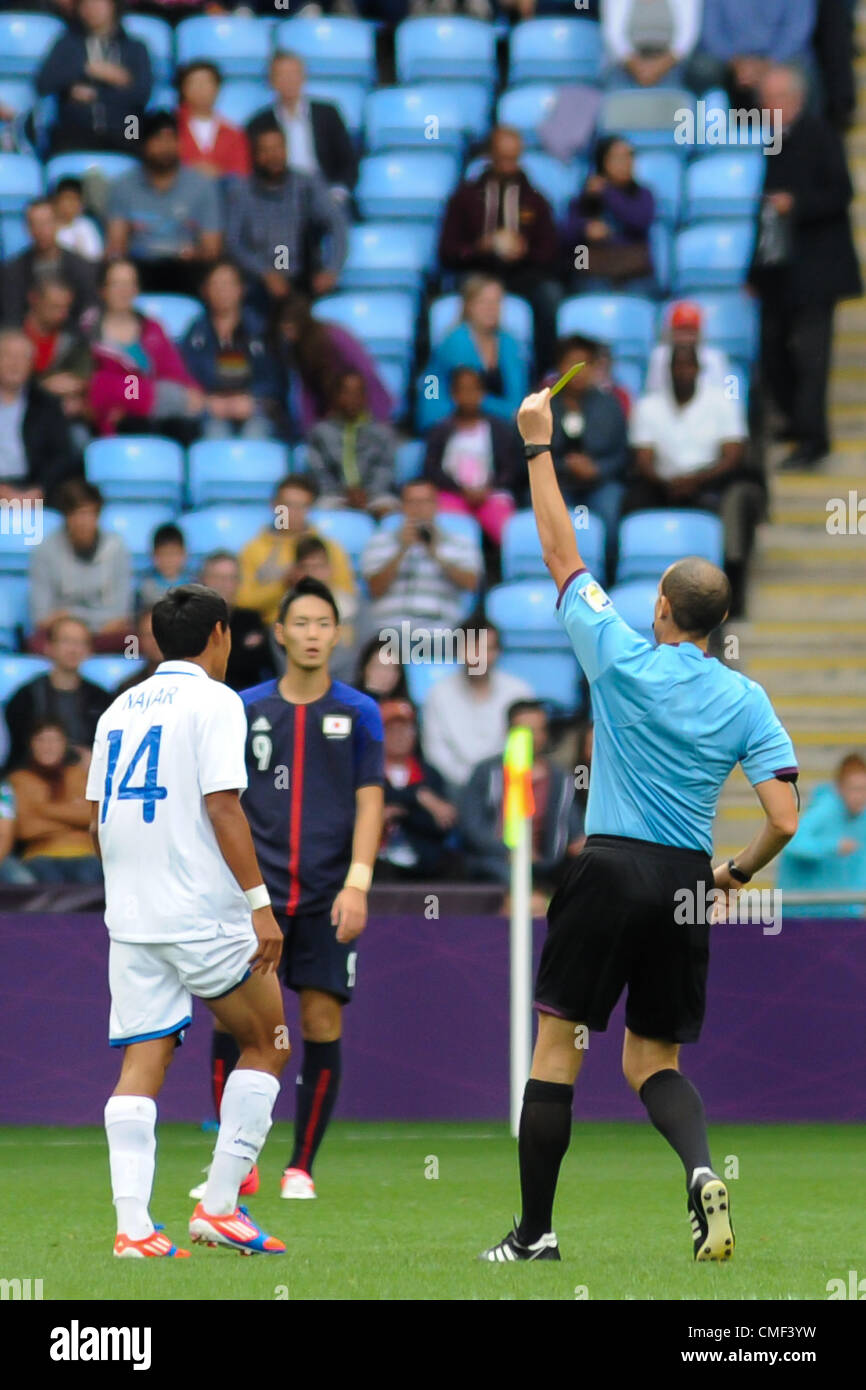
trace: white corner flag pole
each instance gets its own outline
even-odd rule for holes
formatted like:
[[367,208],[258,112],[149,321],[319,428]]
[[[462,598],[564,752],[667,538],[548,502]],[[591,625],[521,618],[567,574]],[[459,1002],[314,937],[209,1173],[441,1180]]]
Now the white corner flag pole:
[[512,1135],[517,1136],[524,1088],[530,1072],[532,1044],[532,938],[531,893],[532,878],[531,849],[532,809],[531,775],[533,752],[531,731],[523,726],[510,730],[504,754],[505,798],[503,823],[504,839],[511,852],[510,863],[510,1122]]

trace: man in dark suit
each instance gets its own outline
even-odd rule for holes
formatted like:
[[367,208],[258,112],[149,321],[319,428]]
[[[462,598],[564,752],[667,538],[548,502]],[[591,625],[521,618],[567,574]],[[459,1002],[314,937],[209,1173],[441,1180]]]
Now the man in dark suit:
[[798,70],[782,66],[768,68],[761,84],[761,108],[781,113],[782,135],[780,151],[767,159],[756,249],[749,279],[762,301],[762,366],[767,387],[786,418],[786,429],[796,446],[781,467],[794,470],[813,468],[830,449],[825,395],[832,347],[834,310],[838,301],[864,293],[850,226],[849,209],[853,191],[840,136],[826,120],[805,110],[805,85]]
[[262,129],[281,128],[286,138],[289,167],[309,173],[319,173],[337,196],[348,198],[357,180],[357,159],[353,144],[338,110],[328,103],[308,99],[304,93],[305,66],[302,59],[294,53],[275,53],[270,65],[269,80],[275,94],[274,103],[256,113],[247,125],[247,134],[251,142]]
[[26,218],[32,244],[17,256],[4,264],[2,280],[3,319],[6,324],[20,326],[28,312],[30,292],[43,274],[58,277],[69,285],[73,293],[70,320],[73,326],[77,324],[82,313],[97,302],[96,271],[93,264],[77,253],[59,245],[57,241],[58,224],[53,204],[49,198],[37,198],[27,206]]
[[59,400],[31,381],[34,345],[23,332],[17,329],[0,330],[0,498],[41,497],[49,501],[57,486],[81,467],[71,440],[68,423]]

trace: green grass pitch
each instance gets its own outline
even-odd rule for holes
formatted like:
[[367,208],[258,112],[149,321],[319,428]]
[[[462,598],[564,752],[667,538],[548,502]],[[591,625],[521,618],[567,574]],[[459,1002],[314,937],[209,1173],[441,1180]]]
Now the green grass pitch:
[[[516,1150],[504,1126],[491,1124],[335,1123],[327,1137],[316,1167],[317,1202],[283,1202],[277,1185],[290,1143],[289,1125],[275,1124],[260,1165],[262,1185],[249,1207],[268,1231],[286,1240],[288,1256],[244,1258],[229,1250],[194,1247],[189,1261],[117,1261],[110,1256],[114,1231],[104,1136],[99,1129],[0,1129],[6,1208],[1,1275],[43,1279],[44,1299],[522,1300],[527,1299],[827,1299],[826,1282],[863,1266],[862,1227],[852,1216],[861,1210],[862,1164],[866,1126],[714,1126],[711,1135],[717,1168],[732,1154],[740,1168],[730,1185],[738,1251],[730,1265],[693,1265],[680,1164],[650,1125],[576,1123],[561,1179],[555,1221],[563,1256],[561,1265],[491,1266],[475,1262],[476,1252],[505,1234],[517,1202]],[[182,1246],[192,1205],[186,1195],[209,1156],[212,1138],[190,1125],[161,1126],[153,1213]]]

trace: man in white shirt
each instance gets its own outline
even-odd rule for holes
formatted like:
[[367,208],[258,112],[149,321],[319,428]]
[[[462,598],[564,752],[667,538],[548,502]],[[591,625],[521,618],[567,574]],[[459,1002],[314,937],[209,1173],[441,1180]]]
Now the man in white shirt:
[[202,998],[225,1029],[236,1037],[242,1056],[223,1093],[220,1128],[204,1197],[189,1223],[193,1242],[226,1245],[247,1253],[285,1254],[284,1243],[267,1235],[238,1205],[238,1194],[266,1139],[288,1049],[281,995],[276,975],[282,944],[239,797],[247,784],[245,761],[246,719],[240,696],[223,684],[231,643],[228,608],[216,592],[198,584],[172,588],[152,609],[153,633],[164,658],[154,675],[117,697],[98,722],[86,792],[91,805],[91,835],[104,867],[111,998],[110,1045],[124,1049],[120,1080],[104,1111],[117,1227],[114,1255],[123,1258],[186,1257],[154,1226],[148,1211],[155,1169],[156,1102],[168,1065],[191,1020],[191,996]]

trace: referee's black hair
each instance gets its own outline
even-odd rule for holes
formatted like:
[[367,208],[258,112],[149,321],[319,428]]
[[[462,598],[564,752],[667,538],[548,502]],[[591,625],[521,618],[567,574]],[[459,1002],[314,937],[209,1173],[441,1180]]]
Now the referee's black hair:
[[282,624],[285,620],[290,605],[298,599],[309,596],[320,598],[331,606],[336,623],[340,622],[339,611],[331,589],[321,581],[311,576],[306,576],[299,579],[284,595],[280,603],[277,620]]
[[674,563],[661,578],[661,593],[670,601],[672,620],[681,633],[700,638],[707,636],[722,623],[730,608],[731,600],[731,584],[723,571],[702,557],[691,556]]
[[165,660],[186,660],[199,656],[205,649],[215,626],[219,624],[226,629],[229,624],[229,612],[227,602],[214,590],[197,582],[172,587],[154,605],[151,615],[153,636]]

